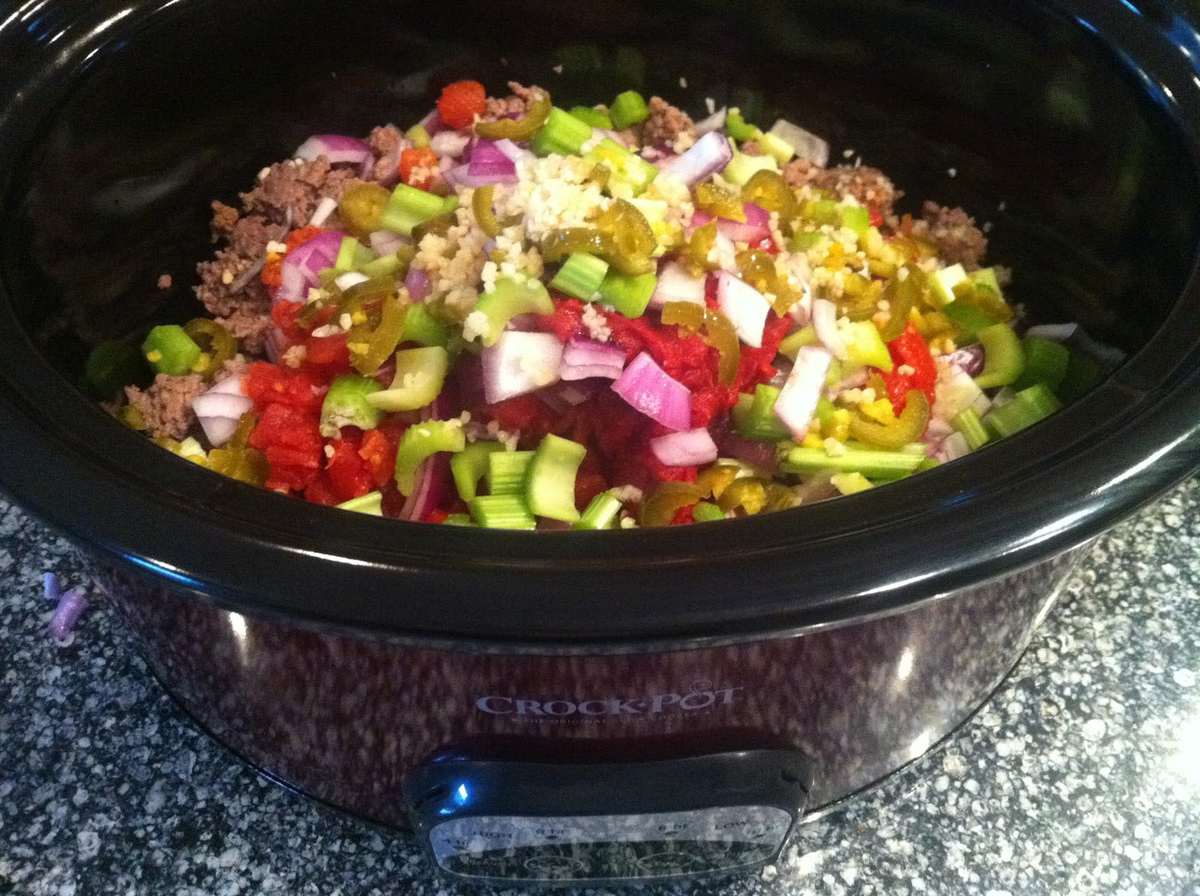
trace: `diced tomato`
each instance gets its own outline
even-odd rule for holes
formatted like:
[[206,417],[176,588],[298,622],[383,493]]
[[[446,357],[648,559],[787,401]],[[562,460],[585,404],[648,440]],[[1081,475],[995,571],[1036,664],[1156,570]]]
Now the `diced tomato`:
[[318,476],[304,489],[304,497],[309,502],[328,506],[332,506],[341,502],[334,493],[326,477]]
[[284,405],[314,413],[320,409],[327,387],[309,371],[292,369],[265,362],[256,362],[249,366],[244,383],[246,393],[260,410],[275,404]]
[[285,243],[288,252],[307,242],[323,232],[323,228],[311,225],[296,229],[290,232],[287,237]]
[[488,406],[487,411],[502,429],[509,431],[519,430],[527,438],[539,439],[553,428],[555,421],[555,413],[540,399],[532,394],[525,394]]
[[273,321],[288,341],[293,343],[301,341],[305,338],[306,334],[298,325],[297,318],[303,307],[302,303],[296,303],[285,301],[279,301],[271,308],[271,316]]
[[609,487],[601,469],[599,460],[593,451],[589,451],[585,456],[576,477],[575,496],[577,507],[585,509],[594,497]]
[[708,307],[715,310],[719,307],[718,298],[718,290],[719,278],[715,273],[711,273],[706,276],[705,285],[705,301]]
[[442,121],[451,128],[462,129],[471,125],[476,115],[482,115],[486,108],[486,90],[481,83],[471,80],[463,80],[448,84],[442,90],[437,103],[438,114]]
[[380,429],[373,429],[364,433],[358,451],[375,486],[379,488],[392,479],[394,473],[397,438],[390,437],[386,432]]
[[445,510],[434,508],[426,513],[422,520],[424,522],[434,524],[443,524],[449,515]]
[[325,474],[331,488],[340,503],[362,495],[372,490],[375,484],[368,466],[359,453],[353,441],[349,439],[338,439],[329,441],[334,453],[327,459]]
[[670,525],[686,525],[694,522],[693,512],[694,510],[694,505],[690,505],[681,508],[676,511],[671,521]]
[[309,336],[305,339],[305,364],[324,368],[327,374],[346,372],[351,368],[347,346],[347,336],[344,332],[323,337]]
[[316,413],[284,403],[268,403],[248,440],[251,447],[263,452],[271,469],[266,484],[268,488],[300,490],[311,484],[320,472],[322,452],[322,441],[318,428],[318,419]]
[[428,189],[437,178],[438,164],[438,157],[431,148],[406,148],[401,152],[399,164],[399,174],[402,181],[407,185],[420,189]]
[[282,283],[282,273],[283,255],[271,255],[264,264],[260,277],[261,282],[270,289],[277,289]]
[[[907,392],[914,389],[924,392],[932,405],[935,398],[935,387],[937,379],[937,367],[926,342],[910,322],[901,335],[887,344],[894,366],[891,372],[882,374],[889,398],[896,413],[902,412],[905,406]],[[912,373],[901,373],[899,369],[902,365],[912,369]]]
[[585,329],[582,321],[583,303],[576,299],[563,299],[555,302],[555,312],[550,315],[538,315],[538,326],[545,332],[553,333],[561,342],[565,343],[573,337],[582,333]]
[[871,225],[877,228],[881,227],[885,221],[881,211],[876,206],[868,206],[869,216],[869,221]]

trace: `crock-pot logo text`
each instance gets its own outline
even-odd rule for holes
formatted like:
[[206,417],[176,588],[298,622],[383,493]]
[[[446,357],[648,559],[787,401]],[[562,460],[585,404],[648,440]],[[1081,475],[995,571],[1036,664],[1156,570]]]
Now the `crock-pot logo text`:
[[601,697],[580,699],[560,698],[537,699],[491,695],[478,698],[475,703],[477,709],[491,715],[551,718],[629,716],[656,716],[668,713],[681,713],[696,712],[733,704],[744,687],[728,687],[719,689],[711,688],[690,690],[683,693],[663,693],[640,697]]

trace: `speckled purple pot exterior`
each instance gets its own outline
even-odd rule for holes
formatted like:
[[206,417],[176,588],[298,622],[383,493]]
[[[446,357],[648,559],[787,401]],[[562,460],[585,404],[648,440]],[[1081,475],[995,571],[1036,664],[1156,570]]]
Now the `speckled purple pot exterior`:
[[415,765],[439,754],[471,744],[510,740],[541,753],[621,759],[653,758],[686,743],[688,753],[728,743],[797,747],[815,761],[816,780],[809,807],[812,812],[866,787],[920,755],[971,715],[1011,669],[1054,600],[1078,553],[1074,550],[1021,572],[871,620],[764,641],[649,653],[503,654],[430,649],[245,616],[179,596],[139,576],[112,572],[112,598],[161,682],[195,718],[238,754],[289,785],[357,815],[390,825],[406,825],[400,781]]

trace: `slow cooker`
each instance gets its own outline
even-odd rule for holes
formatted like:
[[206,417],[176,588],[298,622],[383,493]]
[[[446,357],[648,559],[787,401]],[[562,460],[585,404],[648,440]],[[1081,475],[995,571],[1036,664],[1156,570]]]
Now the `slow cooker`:
[[[115,605],[163,686],[214,736],[280,783],[376,823],[417,830],[440,869],[467,879],[523,881],[644,880],[753,868],[775,856],[795,824],[869,787],[938,744],[974,713],[1015,664],[1087,542],[1200,466],[1200,299],[1194,265],[1200,234],[1197,145],[1200,110],[1200,38],[1181,10],[1158,0],[1063,0],[1059,2],[655,2],[235,3],[224,0],[27,0],[0,20],[0,433],[0,484],[23,506],[74,539],[105,565]],[[994,256],[1015,266],[1014,294],[1042,320],[1075,320],[1124,359],[1105,381],[1053,418],[965,459],[870,493],[763,517],[654,531],[515,533],[399,523],[314,507],[207,473],[123,429],[77,387],[88,345],[168,316],[192,317],[192,265],[206,254],[208,200],[232,198],[267,161],[284,156],[312,132],[364,133],[372,124],[419,119],[442,83],[460,77],[545,84],[564,102],[593,101],[629,87],[667,96],[701,114],[707,97],[767,120],[785,116],[892,174],[913,195],[961,205],[990,224]]]

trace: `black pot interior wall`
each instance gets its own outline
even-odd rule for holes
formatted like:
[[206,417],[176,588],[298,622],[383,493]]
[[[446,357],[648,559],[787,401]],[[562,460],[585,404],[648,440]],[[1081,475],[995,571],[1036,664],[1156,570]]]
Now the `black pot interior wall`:
[[[901,209],[915,210],[923,197],[966,208],[980,220],[994,222],[992,258],[1017,269],[1013,293],[1043,320],[1073,319],[1128,352],[1143,343],[1161,322],[1189,269],[1198,229],[1191,169],[1175,143],[1151,138],[1163,123],[1134,80],[1077,24],[1029,5],[991,2],[919,3],[903,0],[731,3],[627,2],[575,3],[473,1],[450,3],[184,3],[153,16],[143,33],[115,40],[87,61],[66,101],[50,114],[5,203],[2,273],[19,303],[18,314],[58,369],[75,381],[88,344],[145,327],[158,317],[193,317],[193,265],[209,251],[206,219],[211,198],[232,201],[265,163],[285,156],[311,132],[363,133],[378,122],[411,123],[426,113],[441,83],[459,77],[480,77],[495,94],[509,78],[548,86],[560,105],[607,100],[627,86],[662,95],[703,117],[706,98],[738,106],[763,125],[783,116],[829,138],[836,152],[884,168],[909,194]],[[162,272],[174,274],[172,290],[155,288]]]

